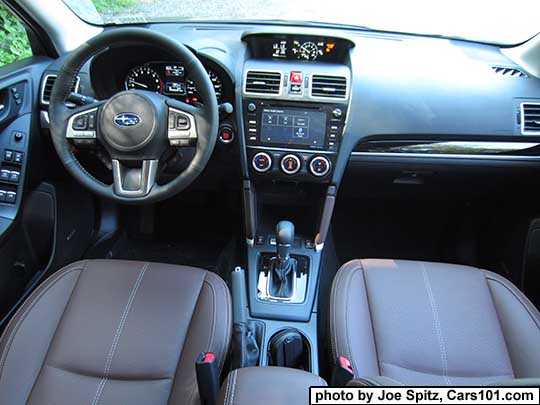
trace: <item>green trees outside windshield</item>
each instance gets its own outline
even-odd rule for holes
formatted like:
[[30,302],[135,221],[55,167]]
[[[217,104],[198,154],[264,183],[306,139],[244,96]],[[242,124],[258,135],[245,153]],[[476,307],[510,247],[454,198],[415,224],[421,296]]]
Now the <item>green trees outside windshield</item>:
[[32,53],[25,28],[13,14],[0,2],[0,67],[28,57],[32,56]]

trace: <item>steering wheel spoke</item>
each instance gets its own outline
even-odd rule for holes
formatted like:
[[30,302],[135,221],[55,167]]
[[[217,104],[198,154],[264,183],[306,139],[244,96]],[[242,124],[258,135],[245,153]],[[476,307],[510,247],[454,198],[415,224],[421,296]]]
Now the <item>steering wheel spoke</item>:
[[127,167],[117,159],[113,159],[112,162],[114,189],[115,194],[119,196],[128,198],[143,197],[149,194],[156,182],[156,178],[158,170],[158,160],[144,160],[140,163],[140,167]]
[[193,146],[196,144],[198,137],[196,117],[193,113],[185,110],[185,108],[181,109],[169,106],[168,109],[168,129],[167,134],[170,146]]
[[99,107],[105,102],[102,101],[78,108],[70,113],[65,135],[67,139],[78,140],[93,140],[97,139],[97,125]]

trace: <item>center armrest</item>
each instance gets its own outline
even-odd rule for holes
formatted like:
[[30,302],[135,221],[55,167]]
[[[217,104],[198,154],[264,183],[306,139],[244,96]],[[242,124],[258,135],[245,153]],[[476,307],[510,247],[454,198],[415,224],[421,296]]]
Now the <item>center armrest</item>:
[[327,386],[326,381],[314,374],[295,369],[282,367],[248,367],[234,370],[229,374],[222,387],[218,403],[224,405],[236,405],[262,403],[269,405],[280,405],[284,404],[297,405],[304,405],[309,403],[309,387],[314,386]]

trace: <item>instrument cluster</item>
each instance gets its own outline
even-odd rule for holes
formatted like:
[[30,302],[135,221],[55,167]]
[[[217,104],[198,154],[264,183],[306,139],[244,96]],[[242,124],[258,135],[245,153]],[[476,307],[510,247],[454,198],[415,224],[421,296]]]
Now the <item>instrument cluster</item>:
[[[191,104],[197,104],[202,102],[193,80],[189,79],[189,75],[183,65],[173,62],[149,62],[130,69],[125,78],[124,83],[125,90],[137,89],[150,91],[176,98],[184,102]],[[218,103],[222,102],[223,92],[223,83],[222,78],[213,70],[207,67],[207,72],[213,85]]]

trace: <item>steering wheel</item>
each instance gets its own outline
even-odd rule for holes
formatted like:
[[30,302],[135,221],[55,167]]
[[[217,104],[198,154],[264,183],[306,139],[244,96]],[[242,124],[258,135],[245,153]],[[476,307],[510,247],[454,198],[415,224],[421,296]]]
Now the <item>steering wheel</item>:
[[[72,52],[65,62],[57,78],[51,95],[49,107],[51,136],[58,156],[68,171],[84,186],[98,195],[124,203],[150,203],[165,199],[182,191],[198,177],[208,163],[216,142],[219,118],[217,102],[214,89],[205,69],[193,52],[183,45],[164,35],[142,28],[122,28],[107,31],[93,38]],[[102,51],[128,43],[143,44],[160,48],[176,61],[184,65],[204,102],[204,106],[193,106],[159,94],[142,90],[123,91],[107,99],[73,109],[67,108],[66,103],[81,68],[90,58]],[[84,139],[99,142],[107,151],[112,158],[113,184],[106,184],[93,177],[79,162],[74,155],[72,141]],[[195,153],[187,168],[167,184],[160,185],[155,182],[160,162],[168,148],[179,148],[195,145]]]

